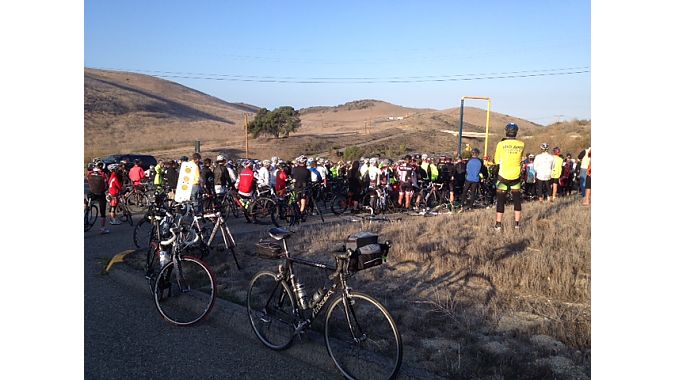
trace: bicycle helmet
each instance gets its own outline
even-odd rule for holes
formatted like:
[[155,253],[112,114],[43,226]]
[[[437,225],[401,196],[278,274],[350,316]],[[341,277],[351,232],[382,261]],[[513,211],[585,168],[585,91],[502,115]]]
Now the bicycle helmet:
[[528,159],[534,159],[535,158],[534,154],[528,154]]
[[428,159],[428,155],[426,154],[422,154],[421,157],[422,160],[424,160]]
[[271,163],[271,161],[266,159],[267,160],[263,160],[262,163],[263,166],[269,166]]
[[369,163],[369,164],[373,166],[377,164],[378,161],[377,158],[373,157],[375,158],[370,158]]
[[225,157],[221,154],[218,154],[216,158],[216,162],[218,162],[225,161]]
[[186,156],[181,156],[180,161],[185,162],[186,162],[190,159]]
[[112,163],[114,164],[109,164],[107,167],[108,170],[113,171],[118,170],[116,169],[120,166],[118,164]]
[[479,156],[480,152],[478,148],[473,148],[471,152],[473,156],[474,155]]
[[243,167],[251,167],[253,165],[251,161],[247,160],[245,160],[242,164]]
[[104,167],[104,162],[100,160],[95,163],[95,167],[100,168],[98,169],[103,169]]
[[506,136],[509,137],[516,137],[518,130],[518,125],[514,123],[510,123],[505,126]]
[[547,143],[543,143],[540,145],[540,149],[543,151],[547,151],[549,149],[549,145]]
[[553,154],[558,155],[562,154],[561,153],[561,151],[559,147],[555,147],[554,149],[553,147]]

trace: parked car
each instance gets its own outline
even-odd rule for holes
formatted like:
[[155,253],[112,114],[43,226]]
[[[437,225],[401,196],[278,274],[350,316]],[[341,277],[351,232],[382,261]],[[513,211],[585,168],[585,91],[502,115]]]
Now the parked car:
[[157,165],[157,161],[155,157],[151,155],[131,154],[116,154],[112,155],[94,158],[91,162],[103,161],[106,167],[110,164],[118,164],[122,161],[125,161],[126,163],[125,167],[128,169],[132,168],[136,159],[140,160],[140,165],[144,170],[148,170],[151,165],[153,166]]

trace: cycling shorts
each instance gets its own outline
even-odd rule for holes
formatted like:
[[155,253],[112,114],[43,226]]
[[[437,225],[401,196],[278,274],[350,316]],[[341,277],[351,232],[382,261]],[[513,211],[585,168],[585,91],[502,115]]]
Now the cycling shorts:
[[511,180],[509,180],[505,179],[498,175],[498,179],[496,185],[496,189],[499,190],[505,191],[510,189],[513,190],[520,190],[521,188],[521,179],[519,178]]
[[413,194],[414,190],[413,186],[409,183],[402,183],[399,189],[399,193],[401,194],[406,193]]

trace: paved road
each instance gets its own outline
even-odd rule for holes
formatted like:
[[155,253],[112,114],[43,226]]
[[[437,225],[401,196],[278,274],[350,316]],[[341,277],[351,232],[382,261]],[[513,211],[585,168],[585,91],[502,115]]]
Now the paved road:
[[[312,348],[303,342],[304,349],[313,349],[320,352],[325,356],[322,368],[294,359],[298,352],[293,350],[280,353],[264,348],[253,336],[222,327],[217,318],[227,313],[217,309],[210,315],[207,322],[198,326],[186,328],[174,327],[162,320],[155,309],[144,281],[138,273],[133,273],[133,277],[120,276],[121,272],[108,275],[101,274],[105,261],[116,253],[129,248],[131,226],[111,226],[112,233],[108,235],[99,235],[96,228],[84,234],[85,334],[85,379],[98,379],[158,378],[166,379],[207,378],[277,378],[320,379],[339,378],[337,371],[332,369],[330,360],[324,348],[317,341]],[[124,271],[122,264],[111,271]]]

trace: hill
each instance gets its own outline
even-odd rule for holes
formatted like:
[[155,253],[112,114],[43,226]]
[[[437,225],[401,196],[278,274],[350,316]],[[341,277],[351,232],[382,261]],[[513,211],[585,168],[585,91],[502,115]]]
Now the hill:
[[257,107],[245,104],[227,102],[176,83],[141,74],[85,69],[84,76],[84,118],[85,158],[115,151],[146,151],[188,143],[197,139],[208,140],[220,135],[224,139],[242,126],[243,112],[256,113]]
[[[194,140],[200,140],[205,156],[214,156],[218,151],[234,157],[245,157],[244,113],[252,114],[259,110],[256,106],[225,101],[167,80],[141,74],[85,69],[84,107],[85,161],[99,155],[122,152],[150,153],[162,158],[174,158],[194,151]],[[392,157],[412,152],[424,152],[436,154],[449,154],[457,149],[458,138],[443,131],[457,131],[459,127],[459,107],[442,110],[405,107],[374,99],[363,99],[335,106],[319,106],[300,109],[302,126],[298,133],[284,139],[263,138],[249,139],[249,157],[277,156],[289,159],[302,154],[336,157],[336,152],[351,146],[364,155],[384,155]],[[520,118],[491,111],[490,121],[489,156],[503,134],[502,127],[509,122],[517,122],[520,127],[519,137],[525,139],[527,152],[536,152],[540,143],[547,140],[552,146],[560,145],[564,151],[576,152],[590,144],[591,123],[587,121],[573,121],[545,127]],[[463,131],[485,132],[485,109],[465,106]],[[483,150],[484,138],[463,138],[463,142]]]

